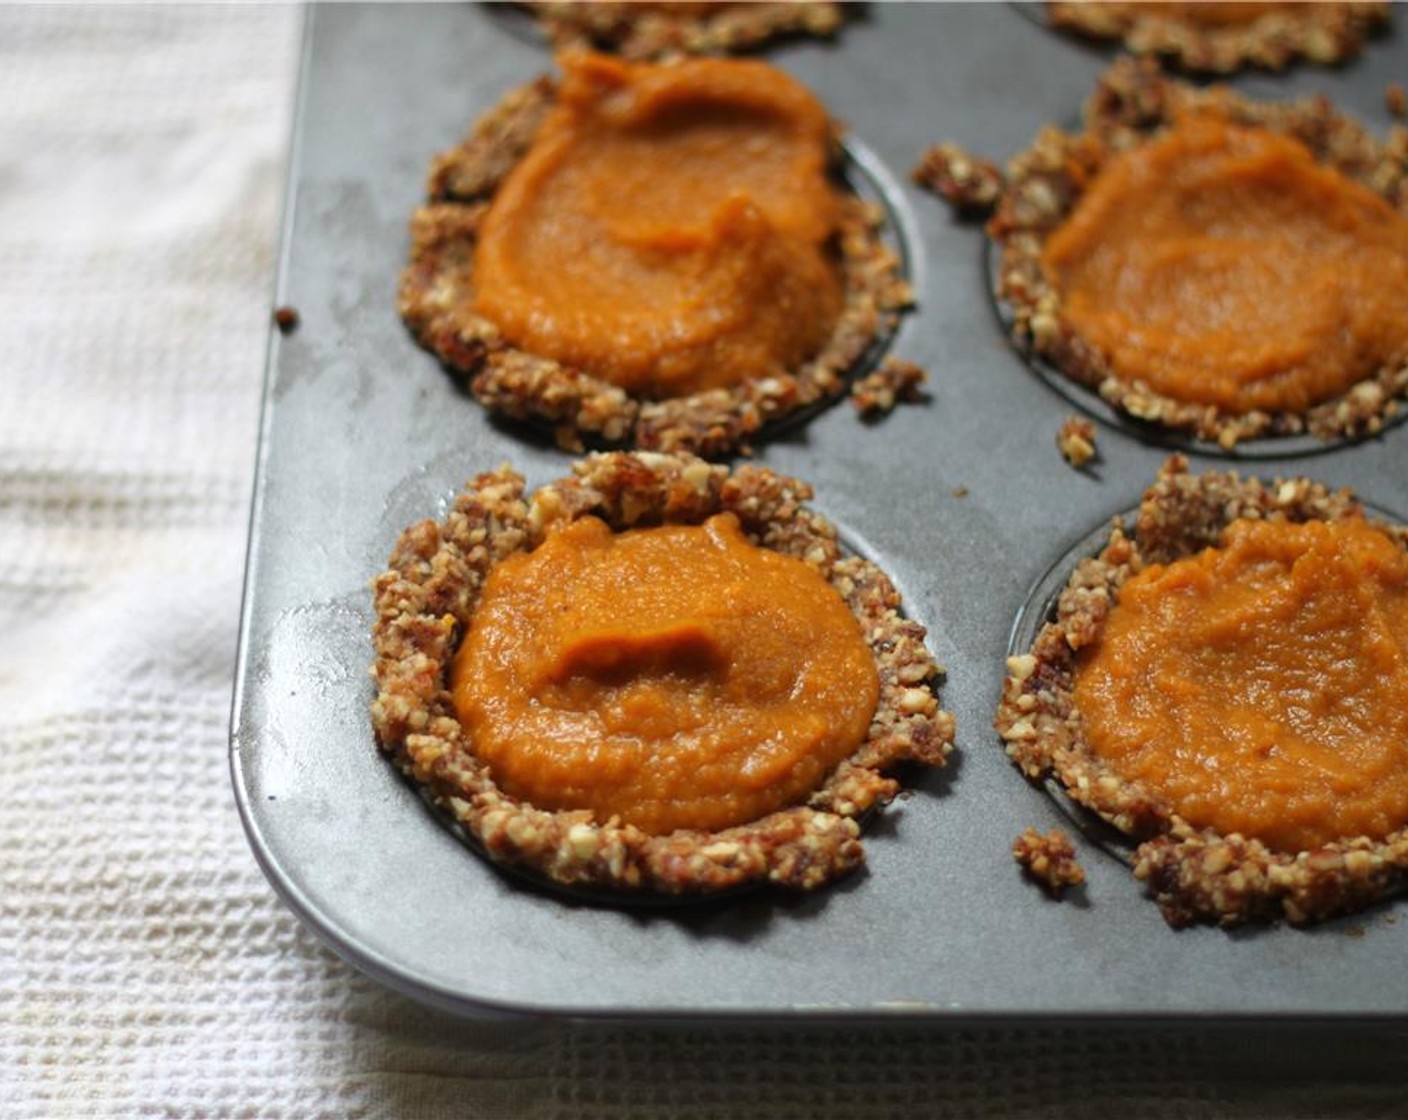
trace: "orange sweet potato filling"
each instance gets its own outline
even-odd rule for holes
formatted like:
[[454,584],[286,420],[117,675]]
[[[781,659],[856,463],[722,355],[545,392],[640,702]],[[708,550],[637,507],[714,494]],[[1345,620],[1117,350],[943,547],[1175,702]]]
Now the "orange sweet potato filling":
[[863,742],[878,701],[879,681],[872,654],[841,595],[802,561],[753,546],[732,514],[720,514],[700,526],[672,525],[617,533],[590,516],[553,530],[535,551],[510,556],[491,571],[452,670],[453,704],[476,752],[505,791],[543,809],[589,809],[600,824],[614,815],[654,835],[682,828],[719,829],[741,824],[800,801]]
[[1043,266],[1062,298],[1064,313],[1077,332],[1105,355],[1120,380],[1143,382],[1163,396],[1241,414],[1254,409],[1299,412],[1340,394],[1408,351],[1408,220],[1376,194],[1321,164],[1295,139],[1206,116],[1183,119],[1164,135],[1109,160],[1043,249]]
[[1408,557],[1403,548],[1363,521],[1333,523],[1233,522],[1222,546],[1166,566],[1152,566],[1126,581],[1095,645],[1084,652],[1077,668],[1075,696],[1090,748],[1124,778],[1137,782],[1194,825],[1257,838],[1279,852],[1307,851],[1332,840],[1360,836],[1378,839],[1408,823]]
[[832,243],[840,215],[838,197],[828,178],[829,121],[823,108],[802,86],[759,61],[704,59],[663,65],[627,63],[600,55],[564,55],[558,100],[527,153],[499,189],[482,226],[474,263],[476,310],[499,326],[508,342],[613,382],[638,397],[675,397],[794,369],[819,351],[830,336],[843,304],[842,278]]

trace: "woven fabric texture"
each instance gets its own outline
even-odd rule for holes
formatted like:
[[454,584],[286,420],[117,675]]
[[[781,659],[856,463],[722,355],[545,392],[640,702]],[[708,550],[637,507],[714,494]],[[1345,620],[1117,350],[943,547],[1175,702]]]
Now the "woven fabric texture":
[[291,7],[122,7],[0,8],[0,558],[0,1117],[680,1117],[1145,1117],[1401,1115],[1408,1082],[1403,1030],[1327,1035],[1301,1029],[1251,1037],[1196,1030],[790,1028],[460,1023],[385,991],[325,951],[277,901],[249,853],[232,803],[226,761],[230,693],[285,145],[295,85],[300,13]]

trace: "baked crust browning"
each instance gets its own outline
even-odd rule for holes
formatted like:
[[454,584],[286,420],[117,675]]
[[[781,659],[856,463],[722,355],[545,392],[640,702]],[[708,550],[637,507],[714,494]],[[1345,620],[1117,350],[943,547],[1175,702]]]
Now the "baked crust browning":
[[573,48],[609,50],[631,60],[649,60],[676,54],[728,54],[751,50],[779,37],[802,35],[830,38],[844,22],[842,5],[826,0],[794,0],[726,5],[653,5],[647,8],[635,3],[597,0],[593,2],[550,0],[525,4],[555,49]]
[[[1212,921],[1227,926],[1282,917],[1298,926],[1354,910],[1401,890],[1408,878],[1408,828],[1400,828],[1381,839],[1346,837],[1310,851],[1275,852],[1258,840],[1194,827],[1135,783],[1120,777],[1088,748],[1073,693],[1077,654],[1096,639],[1124,581],[1150,564],[1166,564],[1218,543],[1223,529],[1238,518],[1339,521],[1362,513],[1358,501],[1346,491],[1333,492],[1303,477],[1264,484],[1231,472],[1191,475],[1183,458],[1176,455],[1162,468],[1139,508],[1132,537],[1117,518],[1101,551],[1076,566],[1058,600],[1054,618],[1042,627],[1029,652],[1010,657],[995,724],[1009,756],[1032,781],[1054,776],[1070,798],[1136,841],[1132,867],[1173,927]],[[1408,549],[1408,528],[1378,524],[1401,547]]]
[[[952,748],[955,723],[934,695],[942,670],[924,645],[925,628],[899,615],[899,596],[888,577],[870,562],[841,553],[834,526],[804,506],[812,491],[797,480],[752,465],[729,471],[691,456],[616,452],[593,455],[573,465],[574,474],[526,495],[524,479],[506,466],[474,478],[443,522],[424,521],[403,532],[387,568],[375,581],[373,724],[380,749],[495,860],[563,885],[665,895],[704,894],[763,880],[790,889],[813,890],[862,864],[859,818],[893,798],[901,787],[891,772],[904,763],[941,767]],[[865,740],[803,804],[776,812],[749,824],[715,832],[681,830],[657,837],[613,819],[595,822],[588,811],[544,811],[500,791],[454,713],[449,680],[450,667],[490,569],[510,554],[535,548],[555,522],[593,515],[617,531],[665,523],[697,524],[720,512],[733,512],[752,543],[799,559],[819,572],[843,597],[873,652],[880,681],[880,699]]]
[[[1323,440],[1374,435],[1401,409],[1399,398],[1408,392],[1408,354],[1400,355],[1341,394],[1302,412],[1230,412],[1213,405],[1190,404],[1159,393],[1142,382],[1117,376],[1106,356],[1083,338],[1064,315],[1060,294],[1045,274],[1040,257],[1048,238],[1065,220],[1106,159],[1158,137],[1181,115],[1210,111],[1239,124],[1263,128],[1298,139],[1319,162],[1382,196],[1401,212],[1408,212],[1408,129],[1396,125],[1383,143],[1321,97],[1293,103],[1257,102],[1224,87],[1198,88],[1163,75],[1152,61],[1127,59],[1117,62],[1100,79],[1084,110],[1084,130],[1076,134],[1045,126],[1029,148],[1010,159],[986,228],[999,260],[994,294],[1008,312],[1013,340],[1023,353],[1052,367],[1132,419],[1185,433],[1229,450],[1242,440],[1308,433]],[[992,196],[990,165],[947,144],[927,151],[915,172],[916,179],[963,209],[972,209]]]
[[[544,78],[511,92],[477,124],[463,143],[434,160],[428,182],[428,202],[412,215],[410,260],[400,280],[399,312],[417,340],[466,381],[471,394],[487,409],[514,419],[547,423],[561,448],[580,453],[586,444],[631,445],[644,449],[722,458],[743,450],[764,425],[846,392],[849,375],[872,345],[894,328],[901,313],[913,305],[913,290],[901,274],[901,258],[880,239],[885,216],[879,206],[842,190],[836,249],[846,298],[835,328],[823,349],[797,370],[667,400],[643,401],[605,380],[509,344],[492,321],[473,312],[473,262],[479,228],[497,187],[527,151],[555,96],[555,83]],[[833,146],[832,168],[839,171],[846,157],[838,135]]]
[[1288,8],[1269,10],[1250,22],[1215,25],[1193,23],[1155,5],[1055,1],[1045,5],[1052,26],[1096,39],[1118,40],[1134,54],[1161,56],[1190,71],[1225,74],[1247,66],[1279,71],[1300,57],[1326,66],[1355,58],[1367,38],[1388,22],[1389,3],[1345,0],[1300,3]]

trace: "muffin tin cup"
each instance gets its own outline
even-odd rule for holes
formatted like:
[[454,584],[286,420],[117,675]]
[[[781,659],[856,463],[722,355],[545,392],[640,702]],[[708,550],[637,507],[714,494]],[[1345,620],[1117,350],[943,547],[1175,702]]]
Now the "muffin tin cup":
[[[1133,539],[1139,507],[1135,506],[1107,518],[1069,547],[1033,585],[1014,617],[1007,644],[1007,657],[1029,653],[1043,627],[1055,620],[1059,600],[1078,564],[1099,554],[1109,540],[1112,522],[1118,518]],[[1132,866],[1137,842],[1073,799],[1064,784],[1051,774],[1040,781],[1040,785],[1073,826],[1089,841],[1110,857],[1127,866]],[[1368,518],[1390,525],[1408,525],[1403,517],[1359,497]]]
[[1104,400],[1096,390],[1068,376],[1061,368],[1013,336],[1011,307],[998,295],[1002,251],[994,241],[984,236],[982,254],[992,309],[1012,348],[1042,382],[1076,408],[1106,426],[1120,430],[1135,439],[1161,449],[1229,460],[1263,461],[1312,456],[1380,437],[1408,417],[1408,401],[1400,401],[1394,413],[1382,417],[1380,431],[1374,435],[1322,438],[1305,432],[1282,436],[1268,436],[1240,440],[1231,447],[1224,447],[1215,440],[1200,438],[1184,430],[1142,420]]

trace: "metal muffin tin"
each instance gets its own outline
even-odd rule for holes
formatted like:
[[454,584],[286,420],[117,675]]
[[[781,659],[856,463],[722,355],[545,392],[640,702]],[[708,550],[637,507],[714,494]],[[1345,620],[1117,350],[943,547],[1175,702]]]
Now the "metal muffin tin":
[[[277,300],[298,309],[300,328],[271,340],[230,755],[237,800],[256,856],[287,903],[338,952],[390,986],[469,1015],[992,1018],[1403,1018],[1408,1012],[1401,963],[1408,939],[1408,903],[1396,902],[1312,929],[1170,930],[1117,857],[1078,837],[1087,887],[1054,903],[1019,874],[1009,847],[1022,828],[1068,824],[1057,804],[1009,765],[991,726],[1011,627],[1042,573],[1112,514],[1132,508],[1168,452],[1124,426],[1099,424],[1100,462],[1080,473],[1061,462],[1053,439],[1071,404],[1029,369],[1005,338],[987,291],[984,237],[907,179],[924,146],[944,138],[1004,159],[1049,121],[1070,121],[1112,54],[1042,28],[1008,5],[872,5],[831,44],[789,42],[768,56],[811,88],[870,153],[910,255],[919,308],[903,322],[891,350],[928,368],[931,399],[867,426],[843,402],[757,446],[756,461],[806,479],[849,543],[890,572],[949,673],[941,700],[958,718],[958,750],[947,770],[924,776],[867,829],[868,870],[808,898],[758,892],[691,908],[619,909],[563,900],[495,871],[451,834],[375,750],[370,727],[370,579],[382,569],[398,532],[418,519],[439,516],[468,477],[509,460],[535,485],[566,474],[570,459],[529,428],[495,422],[410,337],[395,313],[396,284],[429,161],[510,88],[550,68],[550,54],[480,5],[316,7],[309,18]],[[1408,425],[1366,442],[1243,462],[1247,473],[1309,475],[1356,491],[1400,518],[1408,511]],[[1382,133],[1385,83],[1405,72],[1403,40],[1390,33],[1348,66],[1234,80],[1254,96],[1325,94]],[[1193,454],[1194,470],[1227,468],[1228,457]]]

